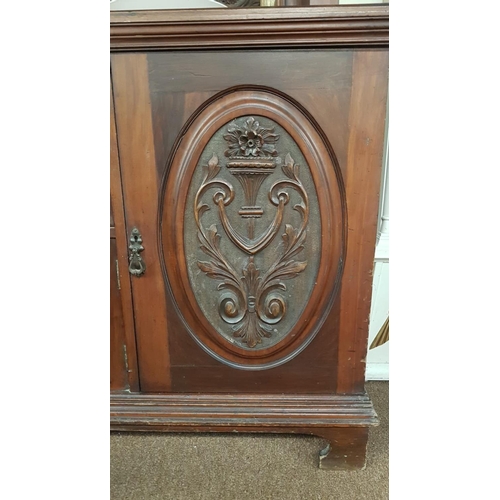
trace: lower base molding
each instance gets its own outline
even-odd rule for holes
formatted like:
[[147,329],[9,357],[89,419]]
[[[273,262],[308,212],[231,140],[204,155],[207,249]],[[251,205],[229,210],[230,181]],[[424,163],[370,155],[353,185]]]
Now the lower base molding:
[[369,427],[379,423],[371,401],[366,393],[361,395],[262,395],[192,394],[135,394],[113,393],[111,397],[111,431],[209,432],[245,432],[298,434],[317,435],[327,440],[330,444],[320,452],[319,467],[323,469],[348,470],[364,468]]

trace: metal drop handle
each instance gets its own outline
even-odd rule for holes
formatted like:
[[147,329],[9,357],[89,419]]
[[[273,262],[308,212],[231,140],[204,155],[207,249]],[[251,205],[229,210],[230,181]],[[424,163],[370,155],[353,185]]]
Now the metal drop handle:
[[144,274],[146,269],[146,266],[140,254],[144,249],[142,242],[143,241],[140,233],[138,229],[134,227],[131,232],[130,237],[130,243],[129,248],[130,252],[129,259],[129,272],[134,276],[138,277]]

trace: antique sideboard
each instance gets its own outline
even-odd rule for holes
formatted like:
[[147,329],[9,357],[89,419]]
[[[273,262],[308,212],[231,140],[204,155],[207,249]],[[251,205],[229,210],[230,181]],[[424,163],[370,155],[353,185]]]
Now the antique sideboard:
[[111,430],[154,431],[298,433],[322,436],[330,444],[319,454],[321,469],[363,469],[369,429],[378,419],[364,387],[365,366],[388,85],[388,5],[267,9],[113,12],[111,20]]

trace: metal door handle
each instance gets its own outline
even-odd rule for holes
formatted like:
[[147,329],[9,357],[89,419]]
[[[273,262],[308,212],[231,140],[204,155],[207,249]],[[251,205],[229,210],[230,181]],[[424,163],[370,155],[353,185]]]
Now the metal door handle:
[[130,237],[130,243],[129,248],[130,252],[129,259],[129,272],[134,276],[140,276],[144,274],[146,269],[145,263],[139,254],[144,250],[142,243],[142,238],[140,233],[138,229],[134,227],[131,232]]

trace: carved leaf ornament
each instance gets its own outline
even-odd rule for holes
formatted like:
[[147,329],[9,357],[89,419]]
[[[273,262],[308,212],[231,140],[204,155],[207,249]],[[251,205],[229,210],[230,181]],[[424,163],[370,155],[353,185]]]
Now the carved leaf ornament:
[[[198,228],[198,236],[201,250],[210,257],[210,261],[198,261],[199,268],[208,276],[219,281],[218,290],[231,292],[221,294],[219,312],[222,319],[233,327],[233,335],[250,348],[254,348],[265,338],[271,337],[274,324],[278,323],[286,312],[286,299],[278,292],[287,290],[285,280],[293,279],[306,268],[307,262],[294,259],[303,249],[309,212],[307,195],[299,178],[299,167],[287,152],[282,170],[287,179],[273,184],[269,192],[270,202],[278,207],[275,220],[268,230],[260,237],[252,239],[241,236],[231,225],[225,212],[225,206],[234,201],[234,190],[232,185],[216,177],[221,169],[215,152],[205,168],[205,176],[195,199],[194,215]],[[278,154],[274,146],[280,137],[270,129],[262,128],[253,116],[246,120],[241,128],[233,123],[224,137],[230,146],[224,153],[228,157],[243,160],[237,165],[244,165],[239,171],[233,162],[228,164],[234,174],[240,181],[245,192],[245,206],[248,211],[259,207],[249,205],[256,200],[251,198],[254,193],[256,198],[262,172],[261,162],[252,163],[252,158],[264,158],[268,160]],[[303,201],[294,207],[303,217],[299,229],[285,223],[285,231],[282,235],[283,242],[280,253],[267,271],[263,272],[255,266],[253,254],[273,241],[279,229],[285,206],[290,198],[285,188],[295,189],[302,197]],[[222,225],[228,238],[241,250],[250,255],[242,269],[236,269],[220,250],[219,241],[221,237],[214,223],[207,230],[202,226],[201,215],[210,208],[199,200],[209,187],[221,188],[213,195],[213,203],[218,206]],[[269,168],[276,168],[273,163]]]

